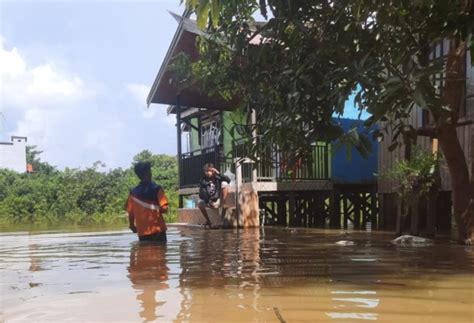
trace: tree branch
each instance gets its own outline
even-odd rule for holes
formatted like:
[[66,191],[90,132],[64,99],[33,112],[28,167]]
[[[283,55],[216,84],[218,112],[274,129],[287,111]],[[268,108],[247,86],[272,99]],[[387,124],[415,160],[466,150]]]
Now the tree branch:
[[474,120],[464,120],[466,121],[459,122],[455,124],[455,127],[459,127],[469,125],[474,124]]
[[[430,137],[435,138],[438,136],[438,130],[436,127],[432,126],[433,127],[421,127],[416,129],[416,134],[420,136]],[[454,125],[455,127],[459,127],[474,124],[474,120],[464,120],[466,121],[459,122]]]
[[438,136],[438,132],[437,128],[433,127],[421,127],[416,129],[416,134],[420,136],[423,136],[430,137],[434,138]]

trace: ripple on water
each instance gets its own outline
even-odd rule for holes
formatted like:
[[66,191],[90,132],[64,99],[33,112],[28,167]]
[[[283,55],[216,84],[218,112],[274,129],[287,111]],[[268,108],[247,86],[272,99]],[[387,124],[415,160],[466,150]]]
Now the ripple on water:
[[[390,244],[391,237],[385,234],[341,233],[334,231],[264,229],[235,231],[231,230],[204,231],[199,229],[171,227],[168,233],[168,243],[164,245],[139,244],[133,234],[124,231],[75,233],[18,233],[0,234],[0,276],[3,313],[0,320],[32,318],[43,320],[129,320],[192,320],[199,321],[260,320],[265,321],[340,320],[418,321],[423,318],[441,322],[449,316],[457,322],[468,322],[472,318],[474,258],[472,249],[443,243],[424,248],[401,248]],[[208,310],[210,305],[213,309],[211,317]]]

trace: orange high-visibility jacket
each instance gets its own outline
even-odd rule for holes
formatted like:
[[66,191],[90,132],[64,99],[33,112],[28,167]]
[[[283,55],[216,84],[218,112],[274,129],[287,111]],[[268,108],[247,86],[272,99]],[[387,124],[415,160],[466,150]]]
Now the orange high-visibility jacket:
[[142,182],[130,192],[126,205],[126,209],[129,215],[133,215],[135,220],[135,225],[137,229],[137,235],[142,236],[149,235],[166,231],[167,229],[163,216],[159,209],[169,204],[162,187],[152,182]]

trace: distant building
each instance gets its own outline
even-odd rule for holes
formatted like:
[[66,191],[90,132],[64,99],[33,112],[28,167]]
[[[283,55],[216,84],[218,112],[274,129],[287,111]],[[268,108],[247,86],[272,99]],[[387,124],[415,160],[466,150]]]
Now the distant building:
[[0,169],[3,168],[10,169],[18,172],[23,173],[27,171],[26,151],[26,146],[27,138],[18,136],[12,136],[10,142],[0,142]]

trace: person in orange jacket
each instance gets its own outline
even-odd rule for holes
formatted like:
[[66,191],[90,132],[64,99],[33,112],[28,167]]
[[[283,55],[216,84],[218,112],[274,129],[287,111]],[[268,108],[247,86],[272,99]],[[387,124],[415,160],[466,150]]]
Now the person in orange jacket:
[[126,210],[128,214],[129,222],[129,227],[132,231],[137,234],[140,241],[166,241],[166,232],[167,228],[163,216],[168,210],[168,202],[164,191],[160,185],[155,184],[152,180],[151,164],[148,162],[138,162],[134,167],[134,172],[140,180],[140,184],[130,191],[126,205]]

